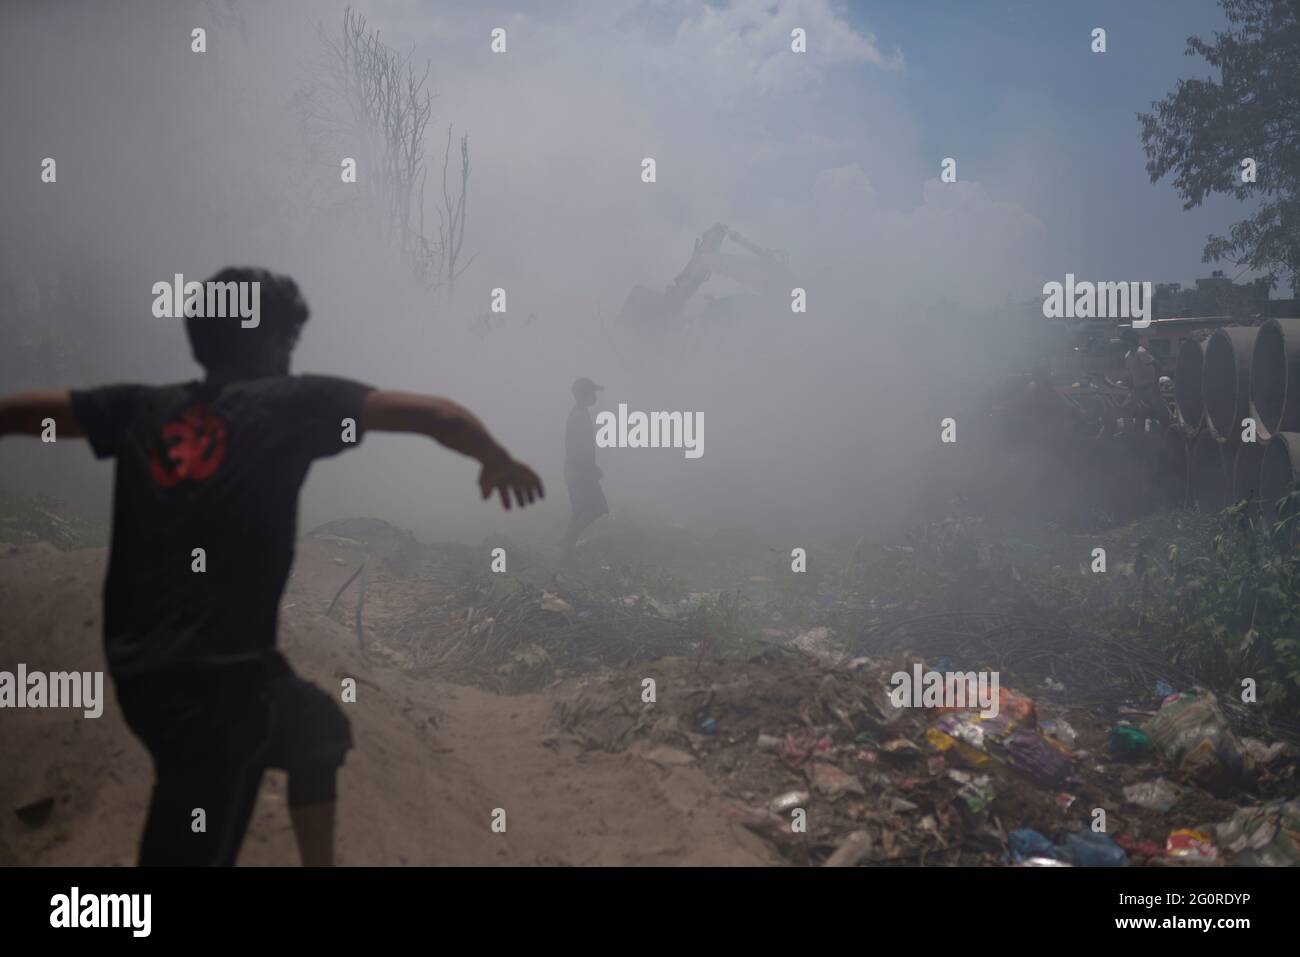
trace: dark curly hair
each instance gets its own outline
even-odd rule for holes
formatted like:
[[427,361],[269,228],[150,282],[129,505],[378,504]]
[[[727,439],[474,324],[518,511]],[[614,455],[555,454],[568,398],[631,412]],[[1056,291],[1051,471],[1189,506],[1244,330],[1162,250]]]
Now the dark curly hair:
[[195,360],[207,370],[263,372],[279,356],[286,357],[295,345],[302,328],[309,316],[309,309],[295,281],[288,277],[254,267],[227,267],[208,279],[205,283],[230,283],[259,282],[259,320],[257,325],[245,328],[237,321],[191,316],[185,317],[185,328]]

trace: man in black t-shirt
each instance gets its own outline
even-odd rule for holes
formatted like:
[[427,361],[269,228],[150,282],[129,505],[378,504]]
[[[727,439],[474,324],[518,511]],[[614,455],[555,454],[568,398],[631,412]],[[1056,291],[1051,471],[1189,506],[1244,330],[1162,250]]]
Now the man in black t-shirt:
[[108,665],[125,718],[154,758],[156,779],[140,850],[140,864],[234,864],[265,768],[288,770],[290,812],[304,864],[332,864],[335,775],[352,743],[348,720],[331,696],[296,676],[275,649],[278,607],[292,563],[299,490],[313,461],[354,447],[368,430],[421,433],[482,463],[478,486],[483,499],[496,492],[506,509],[542,497],[542,483],[529,467],[513,460],[470,412],[443,398],[379,390],[339,377],[289,375],[290,355],[309,312],[293,280],[256,269],[226,269],[209,282],[260,283],[260,319],[247,328],[238,318],[187,316],[185,323],[193,354],[206,373],[204,380],[166,386],[118,385],[80,391],[44,391],[0,397],[0,434],[40,435],[52,418],[58,437],[86,437],[96,457],[116,460],[111,548],[104,594],[104,636]]

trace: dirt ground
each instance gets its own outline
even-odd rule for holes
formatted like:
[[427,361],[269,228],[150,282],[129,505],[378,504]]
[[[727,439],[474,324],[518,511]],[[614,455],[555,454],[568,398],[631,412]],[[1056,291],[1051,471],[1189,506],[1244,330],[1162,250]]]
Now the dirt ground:
[[[1165,846],[1181,828],[1211,836],[1238,811],[1297,794],[1294,752],[1278,753],[1251,784],[1210,793],[1153,753],[1124,757],[1109,752],[1116,722],[1142,722],[1162,706],[1154,689],[1135,695],[1137,708],[1094,702],[1023,668],[1007,674],[1033,702],[1017,734],[1039,757],[1017,762],[999,745],[964,750],[938,728],[938,714],[890,705],[889,675],[918,663],[925,648],[876,645],[873,657],[850,657],[824,627],[807,629],[771,604],[763,612],[763,642],[725,647],[727,604],[717,604],[705,624],[683,617],[682,605],[626,590],[661,580],[597,553],[572,577],[517,549],[504,591],[475,574],[487,546],[426,545],[378,519],[348,519],[323,526],[303,538],[281,606],[280,646],[300,674],[340,697],[344,679],[356,679],[357,700],[343,703],[356,743],[340,776],[339,863],[355,865],[814,865],[845,862],[898,866],[1007,865],[1019,834],[1032,831],[1061,843],[1105,810],[1109,853],[1124,848],[1129,864],[1189,864]],[[0,710],[0,864],[125,865],[132,864],[152,781],[148,756],[125,727],[109,686],[103,716],[89,721],[78,710]],[[0,670],[101,670],[100,597],[106,552],[33,543],[0,547]],[[267,775],[239,863],[280,865],[297,863],[282,774]],[[1165,808],[1129,799],[1129,789],[1171,785],[1178,785]],[[1250,826],[1261,847],[1280,826],[1276,807]],[[1221,865],[1245,848],[1238,836],[1205,860]],[[740,587],[773,588],[773,579],[745,570]]]
[[[659,761],[637,750],[607,751],[587,747],[556,718],[583,693],[584,679],[569,679],[541,692],[508,696],[416,677],[362,656],[352,627],[323,613],[351,570],[336,563],[334,548],[308,542],[300,546],[293,579],[281,607],[281,646],[299,673],[325,688],[338,690],[344,677],[357,679],[357,702],[346,704],[357,744],[340,775],[338,861],[350,865],[639,865],[666,864],[744,865],[782,863],[772,847],[726,813],[726,797],[703,769]],[[127,730],[108,686],[104,714],[94,721],[67,710],[7,710],[0,715],[0,865],[132,865],[152,780],[148,755]],[[32,671],[101,670],[100,597],[106,552],[101,549],[62,552],[43,544],[0,547],[0,667],[11,670],[21,661]],[[297,861],[285,800],[284,775],[268,774],[239,861],[243,865],[290,865]],[[25,823],[14,811],[45,799],[53,800],[52,811],[37,823]],[[494,833],[490,822],[498,807],[506,813],[506,833]]]

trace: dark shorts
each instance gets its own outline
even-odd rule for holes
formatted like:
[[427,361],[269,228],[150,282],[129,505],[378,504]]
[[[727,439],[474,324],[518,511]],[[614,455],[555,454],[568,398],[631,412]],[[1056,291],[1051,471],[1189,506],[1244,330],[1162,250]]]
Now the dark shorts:
[[[128,724],[153,756],[156,778],[140,852],[140,865],[233,865],[249,821],[264,770],[274,768],[289,771],[289,804],[293,806],[333,802],[336,772],[352,745],[350,725],[336,701],[322,690],[296,676],[277,653],[255,662],[196,668],[116,680],[118,700]],[[202,809],[205,829],[197,831],[198,809]]]

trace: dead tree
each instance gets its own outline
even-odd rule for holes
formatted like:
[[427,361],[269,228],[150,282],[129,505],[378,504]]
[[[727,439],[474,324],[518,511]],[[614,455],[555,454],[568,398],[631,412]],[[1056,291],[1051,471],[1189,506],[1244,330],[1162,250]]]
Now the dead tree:
[[453,196],[448,187],[448,174],[452,136],[452,128],[449,124],[443,164],[442,181],[442,203],[439,208],[439,244],[442,250],[441,263],[444,271],[441,280],[447,285],[449,294],[454,295],[455,280],[472,262],[473,256],[462,266],[457,266],[463,246],[467,189],[470,168],[469,164],[468,135],[464,133],[460,139],[461,171],[459,193]]
[[[311,126],[331,128],[358,145],[362,153],[361,180],[379,215],[378,225],[390,242],[399,248],[419,280],[433,287],[451,286],[469,263],[459,266],[465,227],[465,204],[469,171],[468,136],[461,137],[461,178],[459,194],[450,193],[447,183],[450,154],[451,126],[444,158],[442,201],[438,208],[440,224],[438,238],[430,239],[425,233],[426,132],[432,112],[432,95],[427,87],[429,63],[420,72],[406,56],[382,42],[379,31],[370,28],[365,18],[348,7],[344,11],[342,28],[338,36],[319,30],[326,50],[323,88],[333,102],[322,105],[315,89],[301,92],[299,102]],[[336,116],[339,103],[343,107],[341,120]]]

